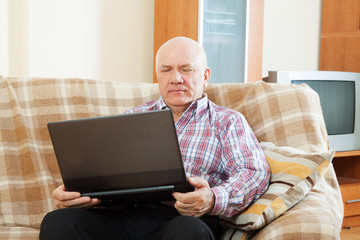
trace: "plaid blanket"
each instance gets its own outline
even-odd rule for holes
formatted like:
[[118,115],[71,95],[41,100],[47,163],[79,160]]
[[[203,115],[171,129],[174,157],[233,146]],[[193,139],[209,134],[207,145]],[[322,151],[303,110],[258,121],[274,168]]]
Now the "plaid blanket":
[[[157,84],[143,83],[125,83],[79,79],[36,79],[6,78],[0,77],[0,239],[38,239],[38,231],[42,218],[46,213],[55,209],[51,196],[53,189],[62,183],[49,135],[47,129],[47,122],[118,114],[130,108],[151,100],[157,100],[159,96]],[[310,152],[324,151],[328,149],[327,135],[317,94],[306,86],[297,86],[279,85],[257,82],[245,84],[212,84],[206,90],[211,100],[220,105],[234,109],[243,113],[260,141],[272,142],[279,146],[290,146]],[[259,231],[253,234],[253,239],[338,239],[343,215],[343,207],[339,188],[332,165],[324,177],[304,199],[276,220]],[[231,236],[232,239],[239,239],[251,235],[234,229]]]

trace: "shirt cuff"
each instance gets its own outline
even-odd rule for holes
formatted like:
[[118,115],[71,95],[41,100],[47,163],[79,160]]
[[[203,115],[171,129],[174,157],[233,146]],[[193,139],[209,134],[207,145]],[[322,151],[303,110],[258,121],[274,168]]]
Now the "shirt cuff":
[[224,187],[218,186],[216,187],[211,188],[212,192],[214,193],[215,201],[213,208],[213,209],[210,213],[210,215],[222,215],[226,212],[229,200],[229,194],[227,190]]

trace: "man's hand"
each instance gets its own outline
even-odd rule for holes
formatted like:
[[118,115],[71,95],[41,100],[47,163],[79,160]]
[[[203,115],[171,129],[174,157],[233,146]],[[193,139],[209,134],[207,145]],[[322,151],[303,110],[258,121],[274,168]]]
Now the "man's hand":
[[95,198],[85,197],[81,197],[81,194],[77,192],[71,192],[65,191],[65,189],[64,185],[61,185],[54,190],[52,194],[52,198],[54,199],[55,205],[59,208],[79,207],[84,208],[89,208],[94,206],[100,203],[100,200]]
[[200,217],[203,215],[212,211],[215,201],[215,197],[209,186],[208,182],[204,179],[197,177],[192,177],[187,180],[195,187],[195,191],[191,192],[185,193],[174,192],[173,195],[176,200],[175,207],[180,214],[184,215],[188,215],[196,217]]

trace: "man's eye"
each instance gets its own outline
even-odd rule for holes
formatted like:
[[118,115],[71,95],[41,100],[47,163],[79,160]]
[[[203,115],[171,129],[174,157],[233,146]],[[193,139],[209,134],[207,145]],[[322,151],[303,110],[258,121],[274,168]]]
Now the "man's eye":
[[192,72],[193,70],[193,68],[186,68],[182,69],[184,72]]
[[167,72],[170,72],[170,69],[163,69],[160,71],[165,73]]

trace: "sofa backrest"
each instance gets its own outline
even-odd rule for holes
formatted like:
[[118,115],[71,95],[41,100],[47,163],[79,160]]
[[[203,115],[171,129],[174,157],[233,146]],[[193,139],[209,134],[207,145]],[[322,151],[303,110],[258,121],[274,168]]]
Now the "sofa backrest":
[[254,83],[240,84],[211,84],[207,90],[208,95],[210,99],[219,104],[240,112],[244,115],[259,141],[260,142],[270,142],[274,143],[278,146],[288,146],[300,149],[309,152],[315,152],[326,151],[328,148],[328,138],[319,98],[318,94],[305,84],[299,86],[295,85],[277,84],[259,81]]
[[[157,100],[159,96],[157,84],[145,83],[125,83],[79,79],[34,79],[6,78],[0,77],[0,226],[24,226],[38,228],[44,215],[55,208],[50,192],[62,183],[61,178],[47,128],[47,123],[53,121],[119,114],[128,109],[150,100]],[[281,146],[286,145],[296,147],[308,151],[322,151],[327,149],[327,138],[326,131],[317,94],[306,86],[299,86],[277,85],[259,82],[246,84],[211,84],[206,91],[211,99],[216,103],[243,113],[260,141],[269,141]]]

